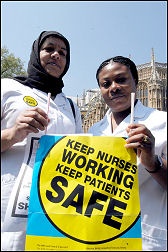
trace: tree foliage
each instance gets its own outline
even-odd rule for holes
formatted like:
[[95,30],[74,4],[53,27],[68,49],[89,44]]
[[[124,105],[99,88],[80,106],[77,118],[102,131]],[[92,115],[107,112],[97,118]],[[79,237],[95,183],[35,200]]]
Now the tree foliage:
[[27,75],[27,74],[24,68],[24,64],[21,60],[20,58],[16,58],[13,53],[9,53],[9,50],[5,47],[7,46],[3,46],[1,49],[1,78],[13,78],[14,76],[21,75]]

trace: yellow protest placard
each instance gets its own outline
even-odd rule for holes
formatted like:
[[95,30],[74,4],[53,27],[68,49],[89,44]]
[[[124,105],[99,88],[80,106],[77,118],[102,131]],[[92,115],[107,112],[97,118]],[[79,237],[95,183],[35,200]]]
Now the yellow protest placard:
[[28,222],[26,240],[26,251],[33,251],[45,250],[50,251],[90,251],[94,250],[107,251],[129,251],[142,250],[139,195],[136,152],[132,149],[126,149],[124,146],[126,142],[124,138],[116,137],[74,136],[43,136],[40,140],[40,147],[37,151],[29,203]]

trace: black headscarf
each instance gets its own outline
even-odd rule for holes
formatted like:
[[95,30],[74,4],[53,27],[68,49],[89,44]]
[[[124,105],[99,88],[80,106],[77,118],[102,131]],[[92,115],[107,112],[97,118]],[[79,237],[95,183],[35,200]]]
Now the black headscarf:
[[[70,46],[68,40],[61,34],[57,32],[53,31],[43,31],[40,35],[37,40],[35,40],[33,44],[27,71],[28,75],[27,77],[25,76],[18,76],[14,77],[14,80],[16,80],[22,84],[28,86],[32,88],[36,88],[47,93],[50,92],[52,96],[56,96],[57,94],[62,92],[62,89],[64,86],[62,79],[62,78],[66,73],[69,67],[70,61]],[[66,46],[67,50],[66,60],[66,64],[65,68],[63,72],[59,78],[54,77],[48,74],[41,65],[40,62],[40,50],[41,46],[45,40],[48,36],[53,36],[59,38],[63,40]]]

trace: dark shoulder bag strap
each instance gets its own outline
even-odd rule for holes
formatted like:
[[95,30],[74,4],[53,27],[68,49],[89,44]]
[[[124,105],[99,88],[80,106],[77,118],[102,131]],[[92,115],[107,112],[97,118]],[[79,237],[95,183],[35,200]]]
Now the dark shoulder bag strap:
[[68,100],[71,106],[72,111],[73,113],[74,119],[76,119],[75,112],[74,104],[73,103],[71,99],[67,97]]

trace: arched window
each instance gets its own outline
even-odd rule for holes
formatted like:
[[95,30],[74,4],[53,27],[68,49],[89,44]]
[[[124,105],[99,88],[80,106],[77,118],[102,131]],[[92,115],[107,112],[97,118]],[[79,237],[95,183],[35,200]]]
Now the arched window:
[[145,97],[145,87],[143,87],[143,97]]
[[148,88],[146,86],[146,97],[148,97]]

